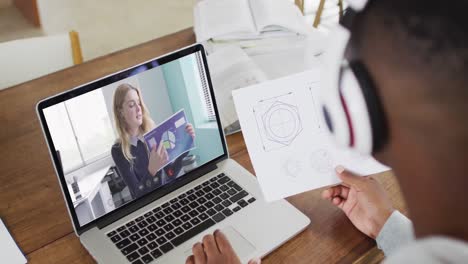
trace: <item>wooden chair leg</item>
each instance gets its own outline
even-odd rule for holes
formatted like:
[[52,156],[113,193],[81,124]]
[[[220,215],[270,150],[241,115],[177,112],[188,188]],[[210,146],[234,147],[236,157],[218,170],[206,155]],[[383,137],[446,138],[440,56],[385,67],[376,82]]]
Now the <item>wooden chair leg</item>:
[[340,21],[342,20],[343,16],[343,10],[344,12],[343,7],[343,0],[338,0],[339,12],[339,17]]
[[321,0],[317,10],[313,25],[316,29],[320,23],[321,18],[324,8],[325,0]]
[[74,65],[81,64],[83,61],[82,51],[81,49],[79,37],[78,32],[74,31],[70,31],[69,34],[71,45],[73,59]]
[[305,0],[295,0],[295,3],[298,7],[302,13],[303,15],[304,13],[304,6]]

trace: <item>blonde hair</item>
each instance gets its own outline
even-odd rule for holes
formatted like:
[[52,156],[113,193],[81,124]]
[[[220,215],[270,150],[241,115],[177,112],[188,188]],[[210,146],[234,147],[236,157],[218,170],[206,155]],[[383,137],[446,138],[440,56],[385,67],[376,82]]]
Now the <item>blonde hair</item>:
[[123,109],[123,105],[125,97],[130,90],[136,91],[140,100],[140,104],[142,113],[142,123],[139,129],[139,135],[142,135],[147,132],[151,130],[155,126],[154,122],[151,118],[141,95],[140,90],[133,86],[127,83],[122,83],[124,84],[120,84],[114,92],[113,101],[113,111],[116,129],[118,133],[119,137],[117,141],[120,145],[123,154],[126,159],[132,164],[134,158],[130,150],[130,135],[127,130],[127,126],[126,122],[122,113]]

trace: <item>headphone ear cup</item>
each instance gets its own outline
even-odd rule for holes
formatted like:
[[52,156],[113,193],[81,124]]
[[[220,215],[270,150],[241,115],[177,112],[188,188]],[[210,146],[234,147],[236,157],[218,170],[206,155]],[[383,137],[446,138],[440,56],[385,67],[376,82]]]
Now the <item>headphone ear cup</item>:
[[340,78],[340,74],[345,50],[349,41],[350,33],[348,30],[341,26],[337,26],[331,33],[327,40],[327,50],[324,55],[323,59],[325,68],[321,77],[321,86],[319,99],[322,112],[321,117],[321,121],[327,125],[330,135],[337,144],[344,147],[348,147],[350,143],[349,130],[346,114],[343,109],[342,104],[342,97],[339,90]]
[[[375,84],[364,64],[359,61],[353,61],[349,63],[349,68],[358,84],[359,90],[352,93],[361,97],[363,101],[360,107],[362,108],[361,113],[355,113],[360,115],[360,117],[353,114],[352,118],[360,121],[353,125],[357,127],[356,143],[366,145],[366,141],[372,140],[370,141],[371,147],[366,150],[369,154],[377,152],[381,150],[387,141],[388,135],[388,131],[387,124],[383,108],[378,95]],[[364,130],[369,130],[369,138],[365,139],[367,132]],[[362,126],[362,131],[358,130],[358,126]],[[358,102],[360,100],[354,100],[354,102]]]

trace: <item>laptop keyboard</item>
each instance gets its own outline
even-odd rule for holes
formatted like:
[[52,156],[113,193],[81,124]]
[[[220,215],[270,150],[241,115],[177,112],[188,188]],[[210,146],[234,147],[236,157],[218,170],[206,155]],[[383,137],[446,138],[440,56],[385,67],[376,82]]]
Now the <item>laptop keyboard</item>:
[[156,208],[141,215],[106,234],[109,238],[129,261],[136,264],[149,263],[175,248],[196,235],[237,212],[257,200],[223,173],[217,175],[186,192]]

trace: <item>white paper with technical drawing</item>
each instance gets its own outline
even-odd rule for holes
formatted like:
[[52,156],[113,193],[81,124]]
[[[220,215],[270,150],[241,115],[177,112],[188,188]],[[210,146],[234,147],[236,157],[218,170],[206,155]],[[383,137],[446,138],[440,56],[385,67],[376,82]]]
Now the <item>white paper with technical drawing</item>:
[[334,166],[341,165],[361,175],[368,175],[384,171],[389,169],[368,156],[364,156],[338,147],[332,142],[320,115],[320,108],[317,101],[319,85],[320,70],[311,70],[276,80],[265,82],[245,88],[233,91],[234,102],[250,157],[262,190],[267,201],[272,201],[313,189],[329,185],[337,184],[339,180],[334,171]]

